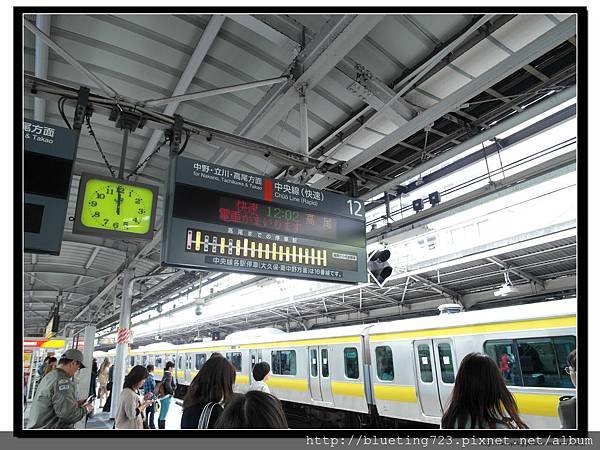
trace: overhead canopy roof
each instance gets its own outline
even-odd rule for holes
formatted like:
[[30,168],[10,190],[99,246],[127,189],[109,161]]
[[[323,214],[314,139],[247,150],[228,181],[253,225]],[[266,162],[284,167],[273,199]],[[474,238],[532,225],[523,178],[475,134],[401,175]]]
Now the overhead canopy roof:
[[[185,149],[186,156],[271,176],[295,176],[317,187],[366,197],[384,190],[395,192],[394,179],[527,106],[576,83],[576,16],[552,14],[526,14],[474,15],[425,13],[378,15],[174,15],[150,14],[52,15],[47,34],[79,63],[122,97],[142,101],[287,76],[284,82],[154,108],[157,112],[176,113],[198,124],[258,141],[295,153],[302,153],[298,88],[306,87],[308,148],[312,161],[320,161],[318,171],[300,172],[300,168],[277,159],[211,142],[199,135],[192,135]],[[52,305],[62,292],[62,319],[109,323],[116,315],[111,306],[120,295],[119,275],[128,266],[138,275],[164,272],[167,279],[172,273],[159,266],[159,245],[168,155],[166,145],[139,169],[138,180],[159,186],[157,233],[151,243],[93,238],[72,234],[72,222],[67,220],[60,256],[24,254],[24,299],[25,335],[40,333],[47,323]],[[36,73],[35,62],[44,55],[43,46],[36,47],[35,34],[24,30],[24,73],[76,88],[85,84],[96,94],[107,95],[98,84],[50,49],[46,74]],[[73,217],[80,173],[110,174],[95,142],[84,127],[78,150],[67,217]],[[139,166],[163,140],[164,126],[150,121],[129,137],[125,163],[126,175]],[[118,168],[123,134],[100,108],[92,114],[91,125],[110,166]],[[154,296],[136,292],[133,311],[163,302],[171,292],[183,292],[198,285],[201,274],[186,274],[163,284]],[[46,105],[36,107],[46,122],[64,127],[55,96],[46,96]],[[470,291],[485,287],[481,277],[460,280],[460,290]],[[24,118],[34,118],[34,97],[27,88],[24,97]],[[66,102],[66,114],[72,120],[74,102]],[[24,20],[40,25],[39,16],[25,15]],[[143,293],[161,281],[147,281]],[[419,301],[421,294],[415,293],[408,301]]]

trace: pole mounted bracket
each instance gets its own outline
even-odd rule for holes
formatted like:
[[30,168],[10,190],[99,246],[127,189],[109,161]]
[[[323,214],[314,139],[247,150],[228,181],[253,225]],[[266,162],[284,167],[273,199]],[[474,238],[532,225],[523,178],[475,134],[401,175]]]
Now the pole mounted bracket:
[[134,132],[137,128],[142,129],[145,124],[146,124],[147,120],[141,112],[131,109],[125,109],[118,105],[113,107],[110,113],[109,118],[110,121],[114,121],[117,128],[131,132]]
[[183,130],[183,117],[178,114],[174,114],[174,118],[175,120],[172,128],[165,131],[165,136],[170,142],[170,149],[171,155],[175,155],[179,153],[179,152]]
[[75,110],[73,124],[73,129],[79,131],[80,131],[84,122],[86,114],[92,114],[89,110],[91,107],[89,100],[90,91],[89,88],[82,86],[79,90],[78,98],[77,103]]

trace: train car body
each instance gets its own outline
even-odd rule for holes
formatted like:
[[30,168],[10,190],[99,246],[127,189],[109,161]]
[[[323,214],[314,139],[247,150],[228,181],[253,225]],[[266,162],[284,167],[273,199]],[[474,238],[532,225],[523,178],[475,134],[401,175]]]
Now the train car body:
[[558,301],[410,319],[367,325],[361,325],[288,333],[277,330],[251,330],[232,334],[222,341],[201,342],[175,346],[164,342],[129,351],[128,366],[155,364],[155,378],[161,379],[166,360],[175,362],[180,397],[212,353],[219,352],[233,364],[236,370],[235,392],[246,391],[252,381],[252,369],[256,363],[265,360],[271,365],[271,374],[267,382],[270,389],[286,406],[305,415],[314,426],[385,427],[406,425],[407,421],[435,426],[440,423],[442,412],[450,397],[458,368],[463,357],[470,352],[486,353],[497,362],[527,424],[532,428],[559,428],[557,406],[560,395],[575,395],[575,390],[563,368],[568,354],[576,345],[576,300]]

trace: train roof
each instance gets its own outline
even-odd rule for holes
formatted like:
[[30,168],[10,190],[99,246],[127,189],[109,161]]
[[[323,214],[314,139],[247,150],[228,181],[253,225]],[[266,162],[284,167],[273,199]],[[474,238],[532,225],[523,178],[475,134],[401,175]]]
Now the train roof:
[[369,331],[370,335],[390,333],[401,331],[409,331],[484,324],[530,320],[575,315],[577,306],[576,299],[568,299],[522,305],[501,307],[482,310],[416,318],[377,323]]

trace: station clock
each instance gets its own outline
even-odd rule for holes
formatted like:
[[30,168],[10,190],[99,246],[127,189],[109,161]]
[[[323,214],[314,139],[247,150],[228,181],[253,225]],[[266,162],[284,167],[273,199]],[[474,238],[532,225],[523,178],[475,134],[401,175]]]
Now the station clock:
[[81,176],[73,228],[73,233],[117,238],[124,237],[143,239],[152,239],[158,192],[158,187],[112,178],[84,173]]

